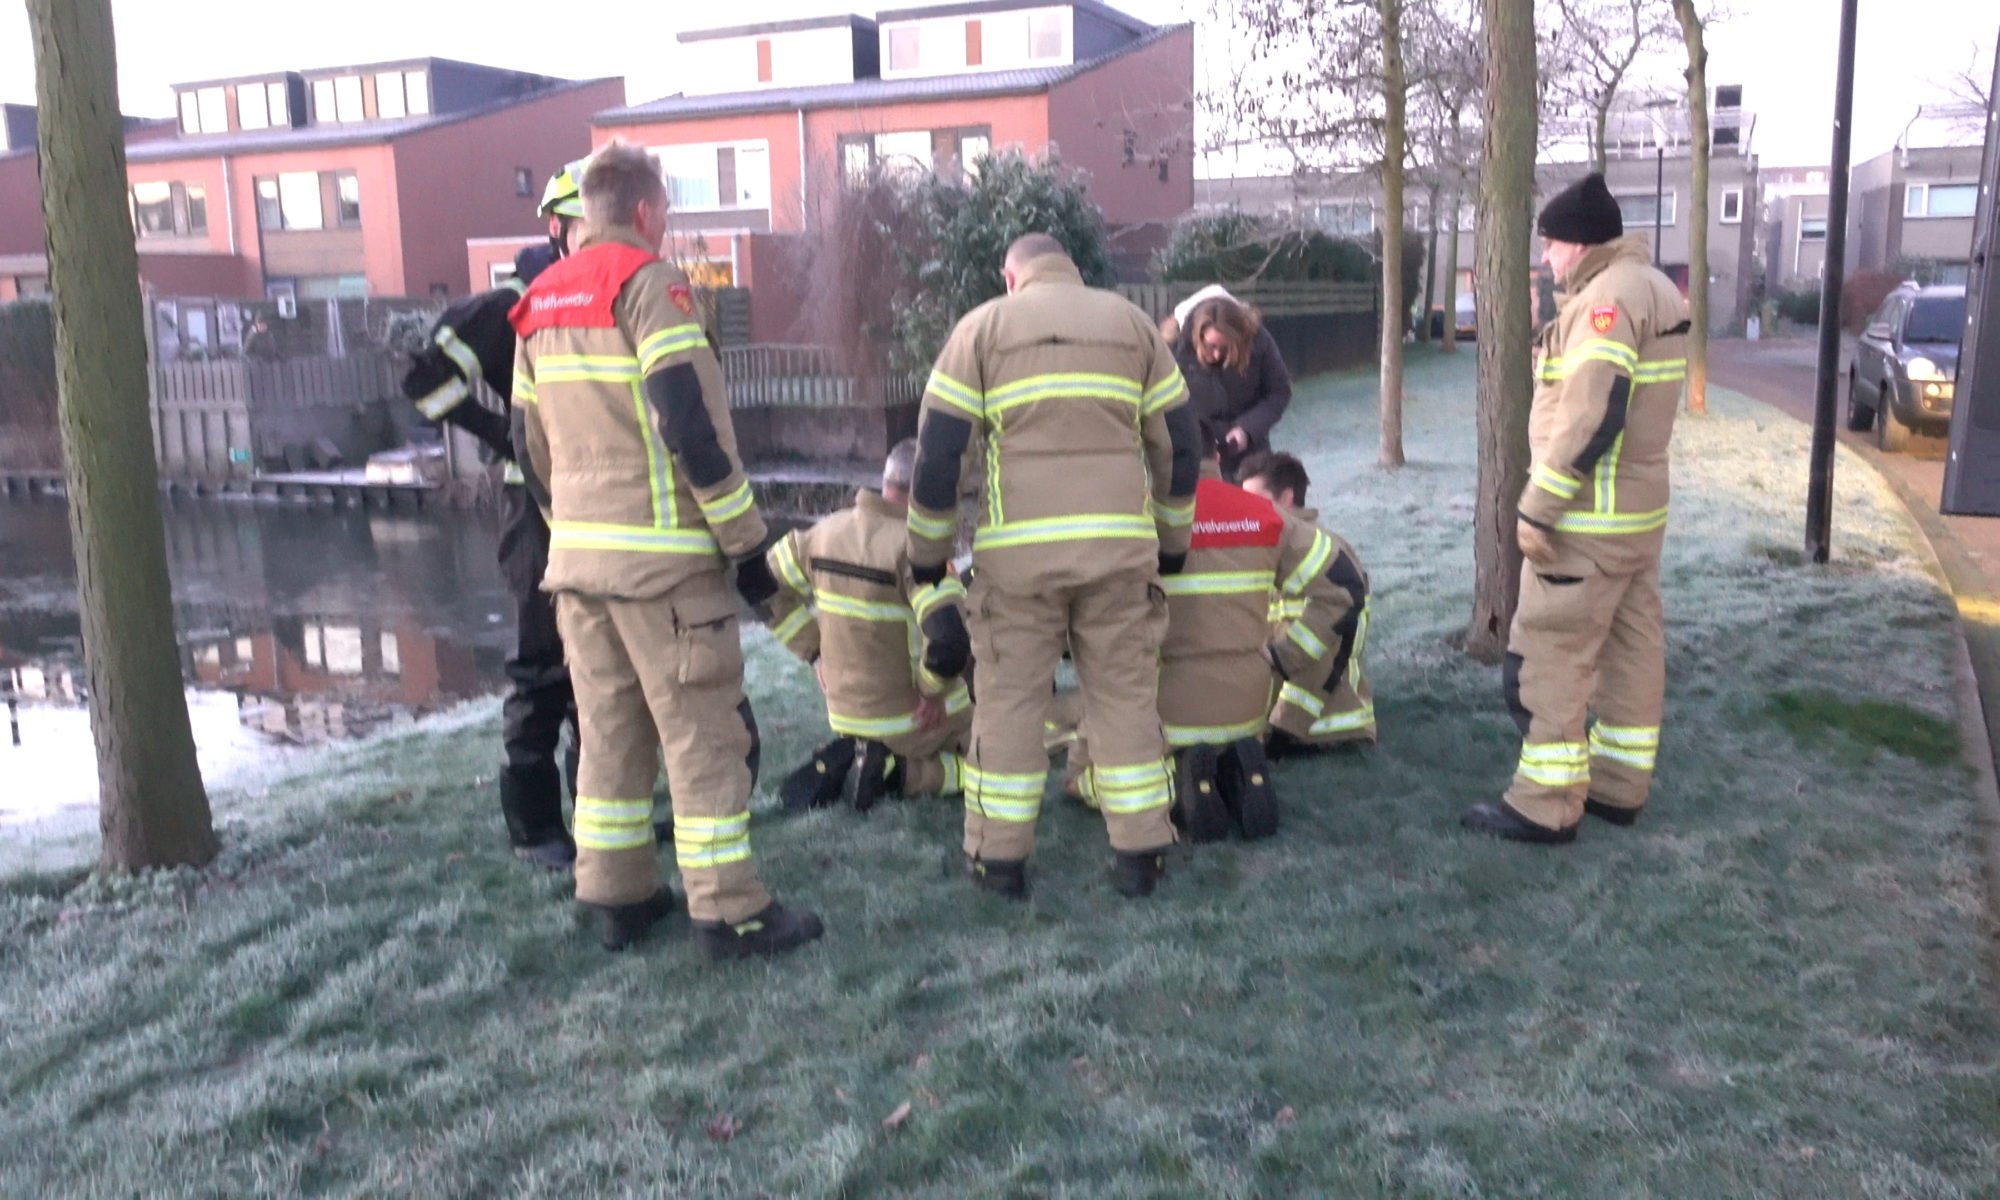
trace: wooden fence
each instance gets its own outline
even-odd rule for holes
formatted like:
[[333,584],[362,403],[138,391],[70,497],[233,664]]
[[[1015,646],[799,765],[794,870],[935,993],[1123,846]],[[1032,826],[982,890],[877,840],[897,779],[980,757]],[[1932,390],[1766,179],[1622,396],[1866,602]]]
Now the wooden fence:
[[155,365],[152,375],[155,446],[163,477],[215,480],[250,477],[262,463],[296,457],[300,448],[330,441],[348,462],[358,462],[393,439],[386,400],[398,394],[391,357],[367,350],[336,359],[177,361]]
[[724,347],[720,354],[732,408],[789,407],[793,408],[884,407],[917,403],[922,395],[923,378],[892,375],[885,379],[867,380],[841,370],[830,348],[810,345],[766,344]]

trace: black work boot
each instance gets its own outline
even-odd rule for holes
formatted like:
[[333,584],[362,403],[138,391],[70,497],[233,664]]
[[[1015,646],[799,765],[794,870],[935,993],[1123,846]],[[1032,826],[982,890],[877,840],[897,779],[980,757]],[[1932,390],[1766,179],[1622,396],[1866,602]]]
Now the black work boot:
[[599,905],[586,903],[581,906],[598,913],[600,921],[600,940],[607,951],[618,952],[647,935],[653,925],[670,915],[674,908],[673,893],[662,886],[654,895],[642,901],[625,905]]
[[1217,783],[1227,810],[1235,820],[1247,841],[1273,836],[1278,830],[1279,814],[1268,761],[1262,744],[1257,738],[1245,738],[1234,743],[1223,751],[1218,768]]
[[870,740],[861,742],[852,768],[845,782],[844,797],[847,803],[858,812],[868,812],[882,796],[900,792],[904,770],[904,761],[881,742]]
[[792,911],[774,902],[759,913],[741,922],[693,921],[693,935],[698,946],[714,961],[749,957],[754,955],[773,956],[795,949],[822,936],[825,927],[817,915],[807,911]]
[[1226,837],[1230,827],[1230,815],[1219,790],[1217,778],[1219,765],[1218,748],[1212,745],[1194,745],[1180,750],[1176,756],[1176,795],[1174,816],[1193,842],[1215,841]]
[[966,867],[968,875],[977,887],[1007,899],[1020,901],[1028,898],[1029,890],[1024,860],[982,860],[967,856]]
[[1576,827],[1553,829],[1533,823],[1503,802],[1494,805],[1482,804],[1473,806],[1461,815],[1461,825],[1469,830],[1508,840],[1539,845],[1558,845],[1573,842],[1576,836]]
[[784,809],[799,811],[830,806],[839,800],[856,757],[856,744],[852,738],[840,737],[818,748],[812,759],[793,772],[780,787],[780,796]]
[[1111,880],[1116,891],[1129,898],[1142,898],[1152,894],[1165,869],[1167,848],[1163,847],[1153,850],[1134,852],[1120,851],[1116,853],[1111,869]]
[[571,871],[576,855],[574,843],[562,820],[562,780],[554,763],[543,762],[522,766],[504,765],[499,776],[500,801],[514,855],[521,861],[551,871]]
[[1585,804],[1586,813],[1622,827],[1629,827],[1635,824],[1640,817],[1641,808],[1615,805],[1587,797]]
[[568,872],[573,870],[577,852],[574,842],[568,832],[564,831],[530,842],[513,844],[512,850],[515,857],[522,862],[553,872]]

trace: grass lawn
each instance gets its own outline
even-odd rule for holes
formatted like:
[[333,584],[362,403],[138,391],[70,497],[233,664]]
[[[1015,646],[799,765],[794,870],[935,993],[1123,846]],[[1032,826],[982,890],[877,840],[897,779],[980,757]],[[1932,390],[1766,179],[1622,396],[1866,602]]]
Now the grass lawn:
[[[1677,437],[1677,498],[1666,566],[1670,680],[1658,789],[1639,827],[1588,824],[1576,845],[1551,852],[1461,834],[1457,811],[1505,786],[1516,745],[1493,671],[1446,646],[1469,612],[1473,445],[1470,353],[1412,358],[1407,470],[1375,470],[1371,378],[1306,380],[1277,441],[1306,455],[1323,517],[1358,545],[1377,587],[1370,652],[1384,736],[1379,749],[1281,765],[1286,828],[1275,842],[1181,853],[1153,902],[1126,903],[1109,890],[1101,825],[1053,796],[1044,815],[1035,900],[1023,908],[977,894],[954,875],[959,810],[944,802],[758,823],[756,845],[777,891],[826,915],[825,942],[782,963],[709,967],[674,921],[664,938],[623,956],[603,955],[573,916],[565,886],[508,858],[492,793],[498,726],[489,706],[432,728],[331,753],[285,788],[291,815],[232,830],[217,868],[124,882],[29,874],[0,879],[0,1196],[694,1196],[1990,1196],[2000,1192],[2000,1062],[1971,786],[1951,729],[1952,615],[1891,492],[1843,452],[1833,567],[1799,564],[1806,430],[1727,392]],[[824,734],[809,677],[757,633],[750,658],[770,784]]]

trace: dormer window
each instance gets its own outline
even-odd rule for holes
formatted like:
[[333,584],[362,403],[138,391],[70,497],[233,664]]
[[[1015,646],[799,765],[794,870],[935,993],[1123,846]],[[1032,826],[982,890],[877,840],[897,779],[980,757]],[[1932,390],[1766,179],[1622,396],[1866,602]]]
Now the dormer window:
[[941,74],[969,70],[997,71],[1071,62],[1071,8],[1064,6],[987,12],[975,17],[915,17],[886,26],[883,34],[884,74]]

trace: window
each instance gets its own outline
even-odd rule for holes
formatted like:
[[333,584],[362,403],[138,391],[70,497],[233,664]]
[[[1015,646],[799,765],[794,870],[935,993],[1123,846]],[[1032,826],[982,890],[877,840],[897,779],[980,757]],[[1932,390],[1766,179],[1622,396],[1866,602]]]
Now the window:
[[405,72],[404,78],[407,112],[413,116],[430,115],[432,108],[427,73],[422,71]]
[[288,85],[282,81],[265,84],[268,111],[271,125],[279,127],[290,127],[292,122],[290,110]]
[[398,635],[392,632],[382,632],[379,636],[380,654],[383,674],[391,676],[401,676],[400,654],[400,644]]
[[1339,200],[1319,203],[1313,206],[1310,215],[1311,222],[1331,237],[1359,237],[1368,235],[1374,230],[1375,216],[1372,203],[1364,200]]
[[843,185],[856,190],[868,186],[873,169],[872,143],[869,139],[860,137],[843,137],[840,142],[840,153]]
[[339,172],[334,176],[336,205],[336,218],[338,226],[344,228],[358,228],[361,223],[361,208],[358,178],[354,172]]
[[710,146],[663,147],[660,157],[668,188],[671,207],[678,210],[718,208],[720,204],[716,149]]
[[915,25],[906,25],[893,28],[888,32],[888,69],[892,71],[911,71],[917,69],[919,62],[919,28]]
[[1799,222],[1799,241],[1804,242],[1819,242],[1825,240],[1827,228],[1825,215],[1812,216],[1801,215]]
[[1065,57],[1068,9],[1036,12],[1029,16],[1029,56],[1032,60],[1041,61],[1061,59]]
[[1736,224],[1741,222],[1743,195],[1742,188],[1732,188],[1723,190],[1722,196],[1720,221],[1725,224]]
[[991,154],[991,133],[979,132],[960,135],[958,146],[958,160],[962,179],[968,182],[976,177],[984,159]]
[[765,142],[748,143],[703,144],[655,148],[667,179],[671,206],[676,210],[695,211],[770,207],[769,157]]
[[533,174],[531,169],[526,167],[516,168],[514,176],[515,193],[517,197],[533,197]]
[[263,130],[271,125],[265,84],[240,84],[237,89],[238,119],[239,127],[244,130]]
[[180,121],[181,129],[184,134],[196,134],[201,131],[197,96],[193,91],[183,91],[179,96]]
[[316,230],[325,227],[319,174],[314,171],[258,177],[254,182],[260,229],[269,231],[290,230]]
[[202,88],[197,94],[202,132],[207,133],[220,133],[229,131],[228,107],[225,89],[220,86]]
[[976,64],[968,57],[968,65],[982,65],[990,69],[1008,69],[1026,65],[1029,55],[1029,22],[1027,13],[1018,12],[989,14],[980,20],[980,61]]
[[1652,192],[1613,195],[1620,207],[1624,225],[1629,229],[1651,229],[1657,221],[1662,226],[1676,225],[1677,193],[1669,189],[1662,196]]
[[1976,184],[1910,184],[1906,192],[1905,217],[1927,218],[1969,217],[1975,215],[1978,189]]
[[337,119],[335,115],[336,108],[334,85],[332,79],[319,79],[312,82],[314,122],[320,124],[332,123]]
[[771,83],[773,78],[772,55],[772,42],[768,39],[758,39],[755,45],[757,72],[757,80],[761,83]]
[[982,22],[977,19],[967,20],[965,27],[965,62],[968,67],[983,65],[983,35]]
[[183,189],[186,216],[185,231],[190,234],[206,236],[207,230],[205,186],[196,184],[187,184]]
[[1912,300],[1903,330],[1904,342],[1959,343],[1965,331],[1968,304],[1967,297],[1962,296],[1920,296]]
[[171,185],[165,182],[135,184],[131,190],[135,232],[141,238],[172,236],[176,233],[172,202]]
[[851,188],[865,187],[879,175],[912,180],[935,170],[952,169],[961,182],[974,173],[974,164],[991,152],[991,127],[982,126],[956,129],[902,131],[869,135],[849,135],[839,139],[843,183]]
[[48,276],[17,276],[15,281],[18,297],[22,299],[47,299],[51,294]]
[[770,207],[770,187],[767,149],[762,144],[754,146],[737,146],[736,151],[735,190],[735,207],[742,208],[765,209]]
[[276,177],[258,177],[254,182],[259,230],[279,230],[283,228],[278,186]]
[[378,116],[387,119],[398,119],[407,116],[404,79],[402,72],[386,72],[375,75],[375,82]]
[[344,123],[358,122],[365,119],[361,79],[357,76],[343,76],[334,80],[337,119]]
[[512,261],[499,261],[488,264],[489,280],[489,290],[498,288],[517,275],[516,269]]
[[927,130],[877,134],[874,139],[875,160],[877,168],[885,174],[906,178],[918,177],[933,170],[933,141],[931,132]]
[[1719,109],[1726,108],[1740,108],[1742,104],[1742,94],[1743,90],[1741,85],[1720,85],[1715,90],[1715,107]]

